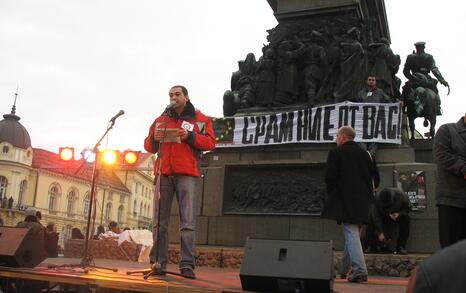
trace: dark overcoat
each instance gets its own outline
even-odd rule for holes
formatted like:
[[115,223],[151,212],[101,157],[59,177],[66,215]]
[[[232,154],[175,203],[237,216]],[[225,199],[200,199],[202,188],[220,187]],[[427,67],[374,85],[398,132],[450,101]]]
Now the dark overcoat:
[[438,130],[435,136],[434,143],[434,147],[435,161],[437,165],[436,197],[438,205],[443,205],[461,208],[466,208],[466,181],[464,177],[466,173],[466,124],[463,117],[456,123],[450,123],[442,125]]
[[326,179],[327,197],[321,215],[324,218],[333,219],[339,222],[354,224],[360,224],[368,222],[370,210],[374,200],[373,190],[373,179],[377,187],[379,179],[376,165],[368,153],[364,150],[354,141],[348,141],[339,147],[329,151],[327,159],[325,181]]

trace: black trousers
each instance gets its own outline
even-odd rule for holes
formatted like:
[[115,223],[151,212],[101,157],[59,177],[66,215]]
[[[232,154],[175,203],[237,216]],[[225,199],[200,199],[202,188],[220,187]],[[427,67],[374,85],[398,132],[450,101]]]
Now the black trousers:
[[[374,249],[378,247],[383,249],[394,251],[398,248],[402,247],[406,248],[406,244],[409,237],[410,231],[410,219],[409,215],[400,215],[398,219],[394,221],[387,217],[383,222],[383,232],[385,236],[387,242],[383,243],[380,242],[373,223],[369,223],[366,229],[367,245]],[[392,239],[389,242],[388,239]]]
[[440,244],[442,248],[450,245],[455,243],[460,240],[466,239],[466,208],[460,208],[442,205],[438,205],[439,232]]

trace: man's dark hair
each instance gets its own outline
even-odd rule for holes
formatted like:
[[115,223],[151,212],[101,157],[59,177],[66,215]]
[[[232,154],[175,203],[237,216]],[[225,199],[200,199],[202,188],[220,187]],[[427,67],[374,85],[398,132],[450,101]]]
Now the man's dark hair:
[[188,90],[186,89],[187,88],[181,85],[175,85],[170,88],[172,89],[177,87],[181,88],[182,91],[185,96],[188,96]]

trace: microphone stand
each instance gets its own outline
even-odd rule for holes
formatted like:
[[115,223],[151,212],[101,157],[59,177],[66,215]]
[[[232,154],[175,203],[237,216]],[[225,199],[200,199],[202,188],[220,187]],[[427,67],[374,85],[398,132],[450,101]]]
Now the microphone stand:
[[90,236],[91,220],[92,210],[96,200],[97,180],[98,175],[97,172],[99,153],[99,147],[101,142],[113,127],[115,123],[115,119],[112,118],[110,121],[106,130],[102,137],[100,138],[93,148],[95,155],[95,160],[93,164],[92,178],[91,185],[91,191],[87,219],[86,238],[85,236],[84,249],[82,259],[79,264],[66,264],[55,266],[48,266],[48,268],[67,267],[79,267],[83,269],[84,273],[88,273],[89,269],[93,268],[109,270],[115,272],[119,269],[97,266],[93,264],[92,256],[89,255],[89,240]]
[[[153,218],[153,225],[156,224],[156,243],[153,244],[153,249],[155,249],[155,262],[150,269],[131,271],[127,271],[126,274],[129,275],[140,273],[142,273],[145,280],[152,276],[170,274],[179,276],[183,276],[181,273],[173,272],[162,269],[162,267],[158,260],[159,256],[159,241],[160,237],[159,233],[160,229],[160,211],[161,203],[160,205],[161,187],[161,164],[163,156],[163,152],[162,151],[166,133],[168,123],[167,119],[164,119],[164,126],[162,130],[162,138],[159,140],[157,153],[158,155],[156,162],[155,167],[157,171],[154,191],[153,206],[158,208],[157,218]],[[170,108],[168,106],[162,115],[163,116],[168,117],[170,116],[169,112]]]

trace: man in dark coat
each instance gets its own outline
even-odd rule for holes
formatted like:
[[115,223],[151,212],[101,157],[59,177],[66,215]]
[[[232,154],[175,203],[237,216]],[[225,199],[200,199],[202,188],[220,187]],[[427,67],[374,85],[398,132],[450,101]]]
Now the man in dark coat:
[[[363,282],[367,281],[367,270],[360,240],[359,226],[368,222],[370,209],[373,202],[373,196],[374,186],[378,186],[378,174],[375,164],[368,152],[362,149],[354,140],[356,134],[353,128],[349,126],[343,126],[338,130],[336,138],[337,148],[329,151],[327,159],[326,179],[327,195],[326,201],[322,211],[322,217],[336,220],[337,222],[342,224],[343,231],[345,239],[344,254],[344,259],[349,259],[351,263],[352,275],[348,277],[348,281],[353,282]],[[345,260],[341,266],[345,266]]]
[[375,204],[370,217],[370,222],[367,226],[366,234],[368,246],[366,253],[376,252],[379,250],[386,250],[400,254],[407,254],[406,247],[407,240],[409,236],[410,221],[409,212],[409,202],[405,193],[401,190],[394,188],[385,188],[381,190],[376,198]]
[[434,154],[437,165],[436,198],[438,207],[439,235],[442,248],[450,245],[462,239],[466,239],[466,114],[458,122],[445,124],[440,127],[435,135],[434,144]]
[[466,260],[466,240],[462,240],[437,252],[419,265],[412,273],[408,284],[407,293],[425,293],[448,292],[466,292],[466,280],[465,276]]

